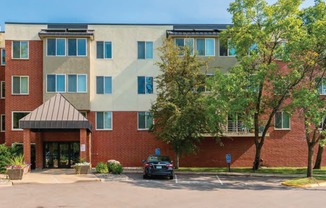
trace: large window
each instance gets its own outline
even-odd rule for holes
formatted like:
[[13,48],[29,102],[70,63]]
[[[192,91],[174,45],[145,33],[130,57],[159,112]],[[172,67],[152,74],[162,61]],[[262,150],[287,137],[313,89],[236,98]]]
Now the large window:
[[29,93],[29,77],[27,76],[13,76],[12,79],[12,94],[15,95],[24,95]]
[[68,92],[86,93],[87,91],[87,76],[84,74],[77,74],[79,75],[73,74],[69,74],[68,77]]
[[149,112],[138,112],[138,129],[143,130],[148,130],[153,124],[153,118],[151,113]]
[[200,39],[196,39],[196,46],[197,52],[199,56],[215,56],[215,39],[213,38],[198,38]]
[[0,62],[1,65],[5,65],[5,55],[6,57],[5,53],[5,49],[1,49],[0,54],[1,52],[0,57],[1,55],[0,59],[1,57],[1,64]]
[[289,114],[286,114],[288,113],[281,111],[283,112],[277,112],[275,115],[275,128],[278,129],[290,129],[290,118]]
[[21,130],[20,126],[19,125],[19,120],[23,118],[24,117],[30,113],[28,112],[13,112],[12,115],[12,129],[15,130]]
[[5,81],[1,81],[1,99],[4,99],[5,97]]
[[79,38],[77,39],[68,39],[68,56],[86,56],[87,52],[87,39],[83,38]]
[[13,41],[12,44],[12,57],[15,59],[28,59],[29,57],[29,45],[28,41]]
[[96,93],[99,94],[111,94],[112,92],[112,77],[104,76],[97,76],[96,79]]
[[65,92],[66,90],[66,75],[62,74],[50,74],[48,75],[47,76],[47,92]]
[[229,56],[233,57],[237,55],[236,54],[235,48],[229,46],[229,41],[225,42],[220,40],[219,43],[219,50],[220,56]]
[[47,39],[47,55],[50,56],[65,56],[66,54],[66,39],[62,38],[58,38],[54,39]]
[[138,94],[153,94],[153,77],[151,77],[139,76],[138,79]]
[[98,41],[96,42],[97,46],[97,58],[100,59],[111,59],[112,57],[112,43],[107,41]]
[[96,129],[99,130],[112,130],[112,112],[96,112]]
[[153,59],[153,42],[151,42],[139,41],[138,44],[138,59]]
[[1,132],[5,132],[5,114],[1,114]]
[[[194,53],[194,39],[192,38],[176,38],[175,41],[176,46],[177,46],[182,50],[185,48],[183,47],[188,47],[189,51],[190,49],[190,54],[193,55]],[[181,51],[179,55],[183,55]]]

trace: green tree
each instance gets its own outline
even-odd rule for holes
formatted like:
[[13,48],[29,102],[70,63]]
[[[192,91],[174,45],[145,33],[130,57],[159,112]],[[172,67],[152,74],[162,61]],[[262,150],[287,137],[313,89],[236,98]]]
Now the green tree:
[[155,121],[151,129],[155,134],[157,139],[172,145],[174,151],[177,157],[176,167],[179,168],[179,157],[188,153],[194,153],[201,137],[202,133],[207,131],[206,111],[203,93],[198,89],[204,86],[206,77],[205,72],[207,69],[207,64],[204,60],[199,60],[196,55],[192,55],[189,48],[179,49],[174,43],[172,39],[167,39],[159,49],[161,53],[160,57],[161,61],[156,64],[160,67],[161,74],[156,77],[157,89],[157,100],[152,104],[151,111]]
[[272,122],[274,117],[277,112],[283,109],[284,105],[289,99],[292,91],[308,73],[307,69],[300,67],[291,67],[289,65],[294,57],[292,52],[297,49],[288,43],[301,41],[304,32],[302,29],[302,22],[299,17],[299,7],[302,1],[300,0],[279,0],[275,4],[269,5],[263,0],[235,0],[230,6],[228,10],[233,16],[232,20],[234,25],[221,34],[222,41],[229,44],[229,48],[231,47],[235,49],[239,63],[233,68],[232,68],[227,76],[227,81],[225,87],[221,88],[227,96],[230,102],[229,113],[242,113],[246,124],[251,124],[254,130],[255,152],[255,156],[253,166],[253,170],[259,169],[261,158],[261,151],[265,141],[266,136],[270,127],[273,126]]

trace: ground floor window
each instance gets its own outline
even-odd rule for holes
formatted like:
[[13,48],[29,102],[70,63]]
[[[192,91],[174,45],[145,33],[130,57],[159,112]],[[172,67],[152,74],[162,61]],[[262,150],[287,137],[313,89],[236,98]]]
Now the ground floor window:
[[30,113],[31,112],[13,112],[12,115],[12,129],[15,130],[21,130],[20,126],[19,125],[19,120],[21,119]]
[[138,112],[138,129],[141,130],[148,130],[153,124],[153,118],[151,113],[149,112]]
[[96,112],[96,129],[101,130],[112,130],[112,112]]
[[288,113],[281,111],[283,112],[277,112],[275,115],[275,128],[278,129],[290,129],[290,115]]
[[80,160],[80,146],[79,142],[45,142],[44,145],[44,160],[43,160],[45,169],[46,168],[69,168]]

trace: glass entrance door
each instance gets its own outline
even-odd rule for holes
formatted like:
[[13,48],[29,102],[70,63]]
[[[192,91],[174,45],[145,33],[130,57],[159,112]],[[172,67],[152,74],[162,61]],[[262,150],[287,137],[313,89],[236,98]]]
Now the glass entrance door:
[[77,162],[79,161],[79,142],[48,142],[44,143],[44,167],[47,168],[69,168]]

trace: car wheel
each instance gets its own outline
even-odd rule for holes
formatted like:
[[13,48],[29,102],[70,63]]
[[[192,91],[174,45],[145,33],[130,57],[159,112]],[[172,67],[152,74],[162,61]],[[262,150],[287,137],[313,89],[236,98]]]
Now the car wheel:
[[174,178],[172,174],[169,178],[171,180]]

